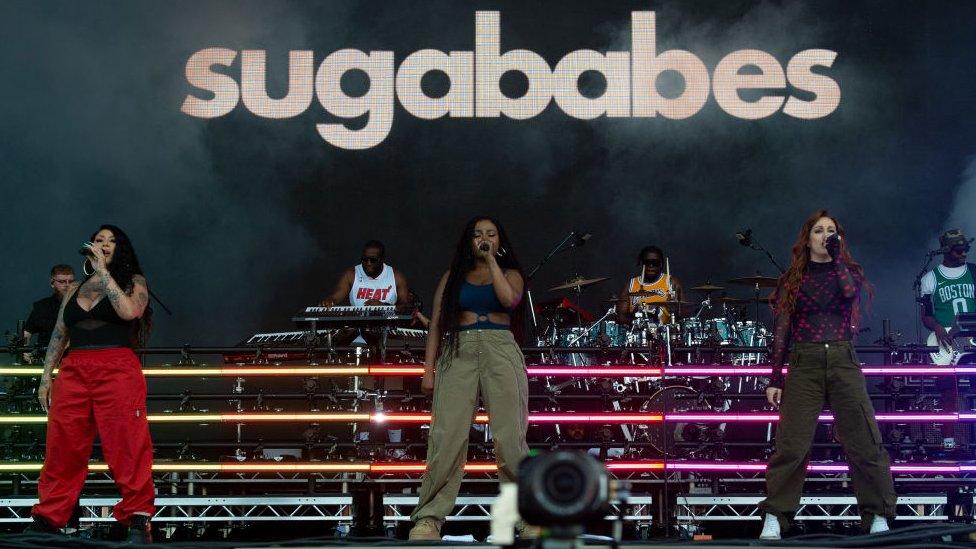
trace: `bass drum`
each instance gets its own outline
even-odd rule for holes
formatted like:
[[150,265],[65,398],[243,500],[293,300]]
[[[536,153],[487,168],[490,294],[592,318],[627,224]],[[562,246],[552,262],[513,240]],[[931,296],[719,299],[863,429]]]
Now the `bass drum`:
[[[701,457],[703,448],[724,438],[725,424],[685,423],[663,423],[629,425],[635,441],[650,443],[663,459],[681,459]],[[661,388],[650,396],[640,407],[640,413],[658,413],[663,414],[679,412],[712,412],[721,411],[728,403],[686,385],[672,385]]]

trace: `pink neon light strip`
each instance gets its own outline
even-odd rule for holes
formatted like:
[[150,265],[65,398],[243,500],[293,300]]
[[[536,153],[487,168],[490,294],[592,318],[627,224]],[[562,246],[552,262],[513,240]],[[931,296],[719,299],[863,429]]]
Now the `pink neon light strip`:
[[[431,413],[399,413],[395,412],[370,414],[366,413],[273,413],[207,413],[185,414],[157,413],[149,414],[149,423],[220,423],[285,422],[341,422],[352,423],[363,422],[386,423],[431,423]],[[529,413],[528,420],[532,423],[605,423],[609,424],[679,422],[712,422],[716,423],[739,422],[776,422],[779,418],[778,414],[767,412],[739,413],[677,413],[663,414],[659,412],[645,413],[624,412],[590,413],[563,412],[559,413]],[[976,421],[976,412],[957,414],[923,414],[911,413],[877,414],[876,419],[880,422],[929,422],[942,423],[962,421],[967,422]],[[0,415],[0,424],[46,423],[48,417],[36,415]],[[489,423],[488,414],[480,413],[473,417],[475,423]],[[828,422],[834,419],[832,414],[820,414],[817,420]]]
[[613,366],[594,368],[585,368],[562,366],[548,367],[533,367],[527,369],[528,375],[558,376],[581,377],[589,376],[600,377],[626,376],[635,377],[659,377],[663,371],[660,368],[648,367],[623,367]]
[[[426,467],[425,461],[406,462],[305,462],[289,463],[253,462],[231,463],[199,462],[157,463],[153,465],[153,471],[216,471],[239,472],[251,471],[300,472],[329,471],[383,473],[422,473]],[[636,461],[609,461],[604,464],[609,471],[658,471],[663,470],[697,472],[763,472],[767,464],[758,462],[684,461],[665,462],[650,460]],[[940,464],[916,463],[900,463],[890,466],[893,473],[936,473],[947,474],[976,472],[976,464],[971,463],[965,464],[956,463]],[[0,472],[23,471],[39,471],[43,464],[38,462],[33,463],[0,461]],[[823,473],[840,473],[849,471],[847,463],[810,463],[807,471]],[[464,472],[496,472],[498,467],[492,462],[470,462],[465,465]],[[89,471],[108,471],[108,466],[103,463],[91,463],[88,467]]]
[[[769,376],[772,368],[763,365],[745,366],[733,366],[718,364],[676,366],[663,368],[655,367],[642,367],[625,364],[612,364],[598,367],[580,367],[569,365],[539,365],[529,366],[527,370],[529,376],[578,377],[611,377],[618,376],[641,377],[657,377],[662,375],[675,376],[720,375],[725,376]],[[862,372],[866,375],[912,375],[935,376],[969,374],[976,374],[976,367],[943,367],[921,364],[905,364],[903,365],[863,365]],[[423,365],[398,365],[396,366],[373,366],[368,368],[370,375],[422,375]]]
[[[779,418],[778,414],[772,413],[675,413],[663,415],[656,413],[632,413],[619,412],[594,414],[574,413],[530,413],[528,419],[531,423],[644,423],[675,422],[776,422]],[[976,420],[976,413],[961,414],[901,414],[876,414],[876,420],[880,422],[939,422],[972,421]],[[411,423],[427,423],[431,421],[431,415],[427,413],[382,413],[371,416],[372,422]],[[485,423],[489,421],[487,414],[479,414],[475,416],[475,423]],[[833,421],[833,414],[822,414],[817,418],[821,421]]]
[[[667,470],[698,471],[763,471],[767,468],[765,463],[748,462],[744,463],[726,462],[668,462],[665,466]],[[947,464],[943,465],[919,464],[897,464],[891,466],[892,472],[905,473],[954,473],[976,471],[976,465]],[[807,470],[813,472],[845,472],[849,470],[849,466],[844,463],[813,463],[808,465]]]
[[[779,420],[778,414],[764,413],[739,413],[735,414],[721,413],[672,413],[665,415],[665,422],[774,422]],[[876,414],[876,420],[880,422],[907,422],[911,421],[952,422],[963,420],[968,421],[976,420],[976,414],[918,414],[897,413],[893,414]],[[835,417],[831,414],[819,414],[818,421],[833,421]]]

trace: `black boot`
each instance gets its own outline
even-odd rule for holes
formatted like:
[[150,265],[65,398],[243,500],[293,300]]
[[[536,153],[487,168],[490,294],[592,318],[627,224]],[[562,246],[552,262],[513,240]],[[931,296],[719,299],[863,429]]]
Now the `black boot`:
[[61,530],[48,523],[47,520],[39,516],[33,516],[33,521],[24,531],[24,533],[43,534],[60,534]]
[[128,530],[127,543],[132,544],[152,544],[151,527],[149,521],[149,517],[145,515],[137,515],[132,516]]

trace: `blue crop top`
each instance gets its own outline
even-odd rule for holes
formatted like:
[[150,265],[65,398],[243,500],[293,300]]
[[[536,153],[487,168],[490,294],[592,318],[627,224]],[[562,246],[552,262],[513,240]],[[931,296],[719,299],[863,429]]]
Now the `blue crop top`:
[[475,313],[479,318],[477,322],[470,325],[460,326],[459,331],[479,329],[510,329],[508,325],[495,323],[488,320],[481,320],[481,317],[487,317],[490,312],[507,314],[511,311],[502,305],[495,294],[493,284],[477,285],[464,281],[459,291],[459,305],[461,310]]

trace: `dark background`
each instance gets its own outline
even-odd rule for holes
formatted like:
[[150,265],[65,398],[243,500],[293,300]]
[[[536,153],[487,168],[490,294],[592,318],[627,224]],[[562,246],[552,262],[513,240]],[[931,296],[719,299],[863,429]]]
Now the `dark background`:
[[[538,292],[574,274],[614,277],[585,299],[593,307],[634,273],[637,249],[656,242],[669,252],[673,271],[688,286],[774,270],[763,255],[739,246],[733,233],[746,226],[784,263],[800,222],[814,209],[827,206],[845,224],[853,251],[878,289],[862,341],[879,338],[882,317],[914,340],[913,278],[941,230],[952,226],[976,233],[970,212],[976,201],[975,131],[976,6],[969,2],[712,2],[42,2],[3,2],[0,6],[0,169],[4,210],[0,225],[6,246],[0,296],[0,327],[12,330],[16,319],[26,317],[31,302],[47,294],[47,271],[56,262],[81,263],[76,250],[102,222],[116,223],[132,237],[152,288],[176,313],[168,317],[157,308],[154,344],[229,344],[261,329],[288,328],[287,316],[329,292],[341,270],[359,261],[361,244],[372,237],[386,242],[389,259],[428,302],[465,220],[478,212],[497,216],[506,225],[526,268],[573,228],[595,235],[583,249],[556,257],[534,282]],[[712,70],[722,56],[740,48],[770,51],[783,65],[801,49],[824,48],[839,52],[833,68],[823,70],[841,85],[840,107],[824,120],[802,121],[780,114],[758,121],[741,121],[722,112],[711,98],[700,114],[688,119],[573,120],[552,104],[542,115],[527,121],[472,119],[423,121],[397,107],[391,133],[381,145],[364,151],[342,151],[323,142],[313,125],[330,119],[316,101],[305,114],[281,122],[258,118],[239,105],[230,115],[207,121],[182,115],[179,108],[190,88],[183,75],[190,54],[207,46],[268,50],[270,94],[285,93],[287,50],[314,49],[317,62],[339,48],[394,50],[397,63],[416,49],[473,50],[475,9],[500,9],[502,49],[532,48],[552,64],[575,49],[629,50],[631,10],[656,10],[658,49],[690,49]],[[364,85],[351,76],[343,81],[351,89]]]

